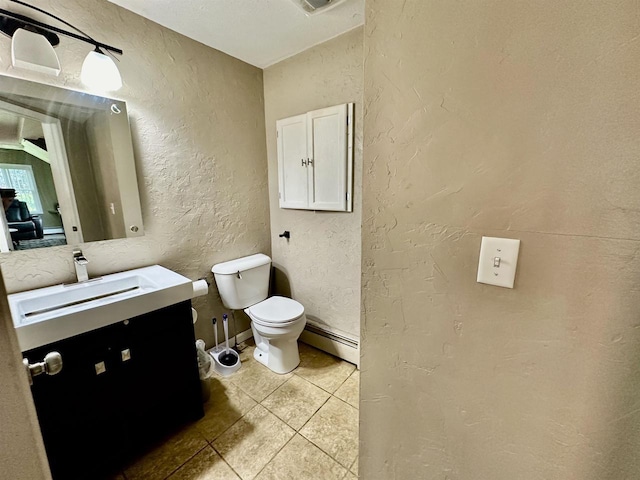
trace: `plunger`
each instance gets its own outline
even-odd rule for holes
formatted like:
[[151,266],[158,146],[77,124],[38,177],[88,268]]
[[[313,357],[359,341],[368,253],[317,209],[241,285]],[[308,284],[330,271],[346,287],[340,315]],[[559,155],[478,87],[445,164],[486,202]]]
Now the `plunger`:
[[229,347],[228,322],[228,318],[227,314],[223,314],[223,323],[225,338],[225,352],[219,355],[219,361],[222,365],[229,366],[235,365],[239,359],[236,352],[232,351]]

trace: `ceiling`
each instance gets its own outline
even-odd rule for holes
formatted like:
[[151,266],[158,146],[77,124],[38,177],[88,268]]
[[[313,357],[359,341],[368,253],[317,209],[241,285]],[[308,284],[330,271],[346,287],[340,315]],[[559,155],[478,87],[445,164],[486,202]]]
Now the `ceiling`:
[[290,0],[183,0],[179,2],[172,0],[108,0],[168,28],[260,68],[264,68],[350,30],[364,23],[364,0],[347,0],[327,11],[308,16]]

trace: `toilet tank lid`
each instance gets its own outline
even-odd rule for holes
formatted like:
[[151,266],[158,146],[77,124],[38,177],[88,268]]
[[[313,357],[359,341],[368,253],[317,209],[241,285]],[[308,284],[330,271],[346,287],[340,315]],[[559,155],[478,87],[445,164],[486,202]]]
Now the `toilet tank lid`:
[[261,254],[255,254],[253,255],[247,256],[221,263],[215,264],[211,269],[214,274],[235,274],[240,271],[240,272],[268,264],[272,261],[267,255]]

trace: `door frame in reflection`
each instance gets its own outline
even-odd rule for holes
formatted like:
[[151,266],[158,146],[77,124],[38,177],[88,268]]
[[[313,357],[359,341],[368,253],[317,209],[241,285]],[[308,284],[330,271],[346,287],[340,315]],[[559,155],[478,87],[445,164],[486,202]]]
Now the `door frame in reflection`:
[[[83,236],[69,165],[68,157],[64,141],[64,136],[60,120],[55,117],[4,101],[0,100],[0,109],[20,117],[32,119],[41,123],[49,156],[52,174],[60,208],[59,210],[67,243],[71,245],[83,243]],[[5,215],[0,215],[0,221],[4,238],[0,238],[0,252],[7,252],[14,249]]]

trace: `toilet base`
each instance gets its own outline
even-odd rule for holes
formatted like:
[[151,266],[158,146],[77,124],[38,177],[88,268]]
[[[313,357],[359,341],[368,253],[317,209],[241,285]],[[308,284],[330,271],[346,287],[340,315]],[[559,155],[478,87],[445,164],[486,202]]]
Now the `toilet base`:
[[297,340],[299,335],[287,336],[287,338],[277,338],[267,339],[258,332],[252,322],[252,329],[256,346],[254,353],[254,358],[259,362],[274,372],[280,374],[285,374],[290,372],[296,368],[300,362]]

